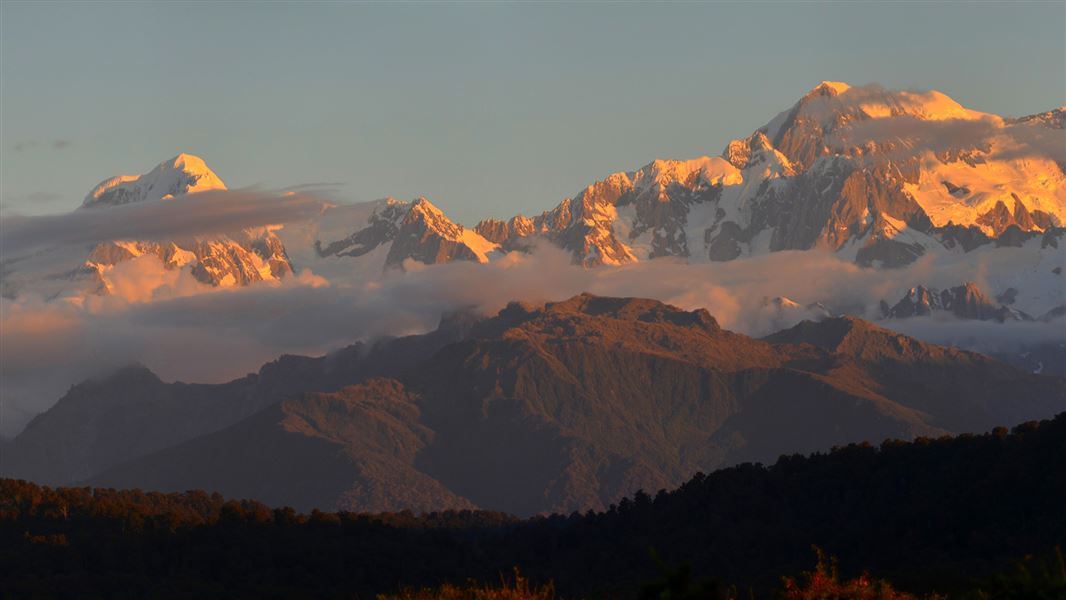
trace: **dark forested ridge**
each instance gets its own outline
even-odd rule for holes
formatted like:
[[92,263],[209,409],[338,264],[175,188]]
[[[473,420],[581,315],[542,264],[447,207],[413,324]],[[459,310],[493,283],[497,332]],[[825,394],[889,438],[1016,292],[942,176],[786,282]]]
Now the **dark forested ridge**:
[[783,456],[772,466],[745,464],[692,478],[677,490],[628,498],[604,511],[518,520],[500,513],[472,511],[413,514],[298,513],[286,508],[271,509],[255,501],[226,501],[218,495],[201,492],[167,494],[85,488],[49,488],[18,480],[0,480],[0,588],[14,594],[66,592],[72,595],[219,592],[246,594],[309,593],[368,597],[409,585],[431,585],[475,579],[493,580],[517,566],[535,582],[553,580],[563,596],[628,596],[658,574],[647,552],[653,546],[668,564],[690,562],[696,575],[712,575],[741,589],[777,589],[781,577],[811,568],[813,544],[838,557],[845,576],[867,570],[905,590],[952,593],[1030,553],[1044,553],[1066,541],[1066,412],[1051,420],[975,435],[843,447],[826,454]]

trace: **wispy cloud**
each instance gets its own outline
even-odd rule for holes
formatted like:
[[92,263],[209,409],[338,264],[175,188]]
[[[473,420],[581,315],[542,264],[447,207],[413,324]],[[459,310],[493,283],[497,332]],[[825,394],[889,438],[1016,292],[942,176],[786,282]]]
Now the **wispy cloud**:
[[29,140],[16,141],[11,148],[16,152],[22,152],[40,148],[56,150],[62,150],[72,146],[72,141],[64,139],[56,139],[51,141]]
[[[1007,142],[998,144],[996,158],[1000,160],[1030,156],[1044,156],[1066,165],[1066,130],[1050,128],[1039,124],[1006,124],[1000,117],[992,115],[979,116],[971,113],[965,118],[961,118],[928,119],[906,114],[850,122],[828,136],[829,145],[839,149],[861,147],[868,143],[889,144],[895,147],[888,156],[909,157],[926,150],[938,153],[953,149],[988,149],[995,138]],[[945,104],[945,100],[934,97],[933,93],[920,91],[894,92],[874,84],[849,89],[844,95],[831,98],[814,98],[808,103],[807,110],[817,118],[828,118],[842,105],[855,109],[864,108],[867,104],[880,105],[884,108],[907,110],[919,110],[921,103]]]
[[146,201],[117,207],[81,209],[67,214],[39,216],[22,216],[7,214],[0,216],[0,224],[5,234],[0,241],[0,253],[10,260],[43,248],[76,244],[89,244],[117,239],[157,240],[226,233],[245,228],[298,221],[310,218],[322,212],[323,201],[314,195],[293,193],[283,194],[245,189],[230,191],[208,191],[182,197],[177,200]]

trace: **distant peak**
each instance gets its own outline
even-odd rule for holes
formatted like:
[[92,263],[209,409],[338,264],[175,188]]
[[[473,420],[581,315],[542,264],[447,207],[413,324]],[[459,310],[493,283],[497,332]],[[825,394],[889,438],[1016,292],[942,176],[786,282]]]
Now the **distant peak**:
[[427,212],[434,214],[443,214],[441,210],[437,207],[424,196],[420,196],[412,202],[412,210],[415,210]]
[[155,373],[140,362],[136,361],[131,363],[117,368],[94,378],[91,378],[84,383],[97,385],[116,384],[121,384],[126,385],[132,382],[139,382],[158,383],[162,381]]
[[771,298],[767,297],[763,297],[763,306],[768,307],[772,307],[778,309],[792,309],[801,308],[801,305],[787,297],[781,296]]
[[440,209],[432,203],[425,197],[417,197],[411,204],[409,211],[410,218],[418,219],[441,224],[446,227],[454,225]]
[[849,338],[875,332],[891,333],[862,319],[851,316],[829,317],[819,321],[805,320],[790,328],[777,332],[763,339],[776,343],[807,343],[820,347],[832,350],[838,350]]
[[176,168],[184,168],[188,170],[202,171],[209,170],[204,160],[198,156],[182,152],[177,155],[168,161],[164,161],[161,165]]
[[419,197],[413,200],[404,220],[404,224],[412,224],[417,223],[448,240],[457,241],[463,239],[464,227],[453,222],[437,207],[424,197]]
[[629,297],[605,297],[593,295],[586,292],[562,301],[546,303],[541,311],[545,314],[557,315],[578,314],[624,320],[664,323],[670,323],[681,326],[695,326],[714,331],[720,330],[719,325],[706,309],[689,311],[652,299]]
[[823,81],[814,88],[811,91],[808,95],[823,95],[834,96],[848,91],[852,87],[848,84],[843,82],[829,81]]
[[1014,124],[1021,124],[1040,125],[1054,129],[1066,129],[1066,106],[1062,106],[1048,111],[1013,119],[1007,121]]
[[173,158],[160,163],[148,173],[140,175],[122,175],[106,179],[91,190],[84,199],[82,207],[100,207],[115,206],[148,200],[166,199],[202,191],[227,189],[224,182],[210,169],[202,158],[191,154],[180,153]]

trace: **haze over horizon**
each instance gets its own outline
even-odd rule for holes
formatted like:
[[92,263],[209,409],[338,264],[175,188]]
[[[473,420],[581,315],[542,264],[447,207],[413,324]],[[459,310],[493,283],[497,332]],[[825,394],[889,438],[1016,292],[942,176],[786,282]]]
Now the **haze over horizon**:
[[[0,146],[0,210],[24,214],[63,213],[79,205],[84,194],[105,176],[141,173],[181,151],[203,156],[233,186],[279,187],[317,182],[339,183],[338,197],[353,201],[426,195],[458,222],[472,226],[479,218],[537,213],[613,171],[638,168],[654,159],[718,155],[729,140],[746,135],[823,80],[881,84],[894,89],[937,89],[975,110],[1017,116],[1052,109],[1066,101],[1062,4],[977,5],[959,12],[950,5],[618,5],[565,6],[489,5],[272,5],[256,8],[232,4],[4,4],[2,9]],[[971,41],[960,47],[956,35]]]

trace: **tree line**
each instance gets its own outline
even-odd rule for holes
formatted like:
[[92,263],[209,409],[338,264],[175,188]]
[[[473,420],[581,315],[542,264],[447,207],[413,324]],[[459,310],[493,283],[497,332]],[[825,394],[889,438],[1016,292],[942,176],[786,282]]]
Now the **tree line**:
[[856,577],[867,570],[912,593],[960,594],[1029,555],[1047,553],[1066,542],[1066,412],[1053,419],[975,435],[851,445],[808,456],[783,456],[773,465],[745,464],[694,477],[676,490],[634,494],[603,511],[518,519],[492,510],[370,514],[314,511],[306,514],[249,500],[231,500],[200,490],[172,494],[93,488],[51,488],[20,480],[0,479],[0,588],[16,595],[148,595],[169,594],[314,595],[368,598],[406,588],[495,581],[516,567],[535,585],[550,583],[564,597],[631,597],[661,574],[648,549],[653,548],[663,564],[685,564],[694,577],[714,577],[725,586],[757,595],[781,589],[782,577],[794,577],[811,567],[813,545],[836,557],[841,576]]

